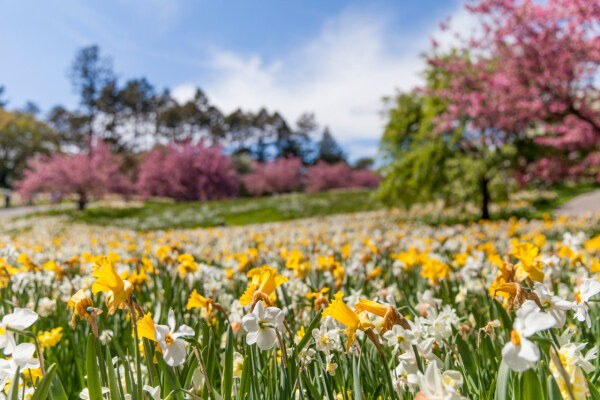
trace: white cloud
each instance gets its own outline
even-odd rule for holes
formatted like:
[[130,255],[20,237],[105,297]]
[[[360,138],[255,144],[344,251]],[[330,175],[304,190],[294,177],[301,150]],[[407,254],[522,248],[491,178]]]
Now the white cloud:
[[[264,106],[272,110],[280,110],[291,123],[304,112],[314,112],[319,123],[329,126],[340,143],[347,144],[352,155],[374,155],[377,146],[360,149],[351,144],[361,140],[369,140],[375,143],[381,136],[384,123],[381,113],[384,107],[382,97],[394,94],[396,89],[408,90],[422,82],[419,73],[425,65],[420,55],[430,47],[430,36],[439,29],[433,22],[420,32],[415,30],[401,34],[393,30],[385,15],[366,15],[362,13],[347,11],[326,23],[318,35],[305,43],[274,60],[267,60],[258,54],[246,55],[223,49],[215,49],[211,55],[211,65],[215,78],[204,87],[211,100],[227,113],[238,107],[255,111]],[[179,101],[186,100],[197,84],[189,82],[178,86],[173,91]]]

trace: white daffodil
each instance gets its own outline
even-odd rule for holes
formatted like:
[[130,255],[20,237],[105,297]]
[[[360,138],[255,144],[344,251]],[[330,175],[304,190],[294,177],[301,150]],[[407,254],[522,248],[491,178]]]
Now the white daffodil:
[[312,335],[315,341],[316,347],[317,350],[328,354],[332,351],[340,348],[340,342],[339,331],[336,329],[328,329],[326,325],[321,325],[319,329],[315,329],[312,331]]
[[556,321],[552,316],[544,312],[541,312],[536,303],[528,299],[517,312],[517,317],[514,321],[512,331],[510,335],[510,340],[504,347],[502,351],[503,359],[510,368],[517,372],[522,372],[533,367],[540,357],[540,353],[538,348],[534,343],[527,339],[536,333],[540,331],[548,329],[554,326]]
[[277,339],[276,329],[282,329],[284,316],[283,311],[276,307],[269,307],[265,309],[261,301],[259,301],[252,312],[246,315],[242,319],[242,325],[244,329],[248,333],[246,337],[246,341],[248,345],[256,344],[260,350],[268,350],[274,347]]
[[556,322],[553,328],[561,328],[566,323],[566,311],[572,309],[572,302],[565,300],[548,290],[544,284],[536,282],[534,291],[538,295],[544,311],[553,317]]
[[185,340],[179,338],[186,336],[194,336],[194,332],[192,328],[186,325],[182,325],[176,330],[175,318],[173,310],[170,310],[168,316],[168,326],[164,325],[155,325],[155,336],[163,351],[163,357],[166,363],[171,366],[178,366],[184,363],[187,355]]
[[576,301],[572,304],[572,308],[575,312],[574,317],[581,322],[585,321],[588,327],[591,328],[591,319],[588,313],[588,308],[587,303],[591,297],[599,293],[600,293],[600,282],[596,279],[587,279],[581,285],[578,293],[576,293]]
[[428,365],[424,375],[420,371],[418,374],[418,383],[420,390],[415,397],[424,400],[434,400],[438,399],[453,400],[465,399],[465,397],[461,396],[458,390],[462,385],[463,379],[459,372],[455,371],[446,371],[442,374],[434,362]]
[[412,346],[417,344],[417,335],[415,332],[414,323],[407,321],[412,329],[406,329],[399,325],[394,325],[391,330],[388,331],[383,334],[384,339],[386,339],[388,346],[401,349],[404,353],[408,351],[412,348]]
[[12,356],[10,360],[0,359],[0,384],[2,388],[7,380],[13,378],[17,370],[23,370],[40,368],[39,360],[33,356],[35,349],[35,345],[30,343],[23,343],[16,346],[13,350]]
[[143,390],[147,392],[153,400],[162,400],[161,395],[161,390],[160,386],[152,387],[148,385],[143,385]]
[[555,379],[564,398],[584,399],[588,399],[588,387],[584,372],[589,374],[595,370],[595,366],[590,362],[596,358],[597,348],[593,348],[584,356],[581,352],[585,347],[586,343],[566,343],[561,346],[557,353],[557,357],[553,357],[550,366],[550,370]]
[[8,355],[12,354],[16,347],[16,343],[13,332],[9,330],[9,328],[17,330],[25,330],[38,320],[38,314],[31,310],[24,308],[15,308],[13,313],[5,315],[0,323],[0,349],[3,349],[4,354]]

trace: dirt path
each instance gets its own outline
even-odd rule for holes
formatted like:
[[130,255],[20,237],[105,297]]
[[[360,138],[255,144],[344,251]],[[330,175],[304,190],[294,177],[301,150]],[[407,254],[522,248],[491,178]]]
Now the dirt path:
[[556,214],[561,215],[569,215],[573,216],[591,214],[596,213],[600,213],[600,190],[596,190],[579,196],[578,196],[556,210]]

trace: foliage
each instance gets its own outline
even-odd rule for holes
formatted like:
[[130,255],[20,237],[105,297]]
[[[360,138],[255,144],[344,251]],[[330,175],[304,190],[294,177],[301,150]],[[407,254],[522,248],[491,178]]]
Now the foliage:
[[[565,164],[567,172],[587,172],[576,165],[597,160],[596,156],[586,159],[587,153],[597,151],[600,144],[600,123],[597,105],[600,99],[597,76],[600,65],[598,38],[600,23],[600,5],[586,0],[537,2],[530,0],[481,0],[467,6],[470,13],[479,18],[481,25],[480,33],[464,39],[462,46],[451,55],[435,53],[427,59],[430,65],[451,77],[447,86],[431,90],[436,95],[450,103],[440,116],[438,131],[447,130],[459,121],[466,121],[470,130],[489,134],[508,142],[528,138],[539,144],[560,148],[562,152],[554,155],[558,160],[540,162],[537,166],[550,168],[544,173],[548,178],[555,178],[554,171],[558,164]],[[525,166],[532,158],[523,158],[522,162]]]
[[441,200],[451,205],[474,201],[481,203],[481,216],[486,219],[490,217],[489,204],[492,199],[501,200],[506,198],[510,190],[510,174],[515,154],[515,146],[509,143],[505,143],[494,136],[470,131],[461,123],[446,131],[438,131],[436,126],[438,117],[449,107],[449,101],[435,96],[436,90],[442,90],[452,78],[438,70],[431,68],[425,71],[426,88],[405,93],[398,93],[394,100],[388,99],[387,122],[380,146],[384,159],[382,174],[383,178],[378,194],[387,204],[400,205],[409,207],[417,203]]
[[29,159],[28,164],[22,179],[15,183],[18,192],[25,198],[30,198],[37,192],[43,191],[56,193],[60,195],[73,194],[78,195],[78,208],[83,209],[92,197],[98,197],[107,193],[120,193],[125,194],[129,193],[131,185],[129,177],[121,172],[122,159],[117,155],[112,154],[108,145],[102,142],[97,142],[90,146],[89,153],[67,154],[55,153],[45,156]]
[[250,195],[257,196],[269,194],[277,194],[291,192],[299,189],[301,181],[300,178],[302,163],[301,159],[296,157],[289,158],[279,158],[270,162],[262,163],[254,162],[253,171],[242,176],[242,179],[245,189]]
[[322,137],[318,144],[318,148],[317,161],[323,161],[329,164],[333,164],[341,162],[346,162],[346,157],[343,151],[335,140],[330,131],[328,127],[326,127],[323,132]]
[[169,197],[174,199],[186,201],[220,199],[234,196],[238,190],[238,180],[229,157],[223,154],[220,146],[206,146],[203,141],[194,142],[188,140],[180,143],[172,143],[165,147],[158,147],[146,154],[141,164],[137,184],[137,189],[140,194],[147,196]]
[[14,181],[19,179],[22,171],[26,164],[26,160],[31,157],[42,154],[47,154],[58,149],[61,136],[44,123],[36,120],[32,114],[17,112],[10,112],[0,108],[0,187],[10,187]]

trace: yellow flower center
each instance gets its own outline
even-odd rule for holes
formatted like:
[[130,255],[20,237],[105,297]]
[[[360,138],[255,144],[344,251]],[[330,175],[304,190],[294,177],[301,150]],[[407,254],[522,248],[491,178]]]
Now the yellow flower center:
[[170,346],[173,342],[174,340],[171,334],[169,333],[168,333],[165,338],[165,341],[168,346]]
[[578,304],[582,302],[582,299],[580,293],[576,293],[575,297],[577,305]]
[[512,330],[510,335],[510,339],[512,343],[516,346],[519,346],[521,342],[521,338],[520,335],[517,331],[513,330]]

